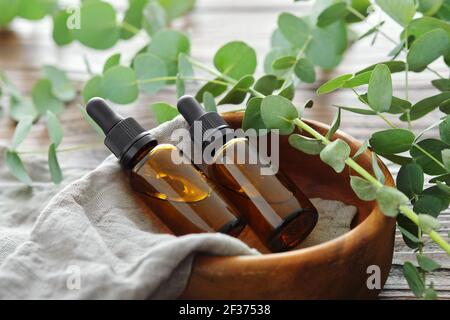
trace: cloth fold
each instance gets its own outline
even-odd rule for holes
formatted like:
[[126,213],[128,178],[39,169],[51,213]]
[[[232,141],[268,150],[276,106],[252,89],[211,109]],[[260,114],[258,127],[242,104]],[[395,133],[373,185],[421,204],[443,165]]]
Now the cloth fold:
[[[11,178],[4,165],[0,164],[0,299],[169,299],[178,297],[187,284],[195,254],[200,253],[215,255],[254,255],[259,253],[239,240],[222,234],[200,234],[177,237],[163,232],[165,227],[133,193],[116,159],[112,156],[107,157],[96,169],[90,171],[97,161],[87,155],[84,168],[77,158],[62,161],[65,180],[69,182],[65,187],[54,186],[50,181],[45,158],[41,157],[27,161],[26,165],[34,181],[33,188],[27,188]],[[320,216],[318,226],[306,241],[307,246],[329,240],[346,232],[356,211],[356,207],[346,206],[339,202],[323,202],[319,199],[314,199],[314,204],[318,207]],[[171,139],[171,132],[176,129],[186,127],[186,123],[180,116],[150,131],[160,143],[180,143]]]

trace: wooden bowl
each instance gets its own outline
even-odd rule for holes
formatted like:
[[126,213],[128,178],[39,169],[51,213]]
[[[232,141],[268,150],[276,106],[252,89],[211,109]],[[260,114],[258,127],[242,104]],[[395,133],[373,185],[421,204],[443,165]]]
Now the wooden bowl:
[[[391,266],[394,246],[395,220],[384,216],[375,202],[365,202],[358,199],[350,187],[348,168],[342,174],[337,174],[317,157],[307,155],[290,147],[286,137],[281,137],[280,148],[280,166],[299,186],[309,198],[318,197],[343,201],[344,203],[354,205],[358,208],[358,213],[352,224],[352,230],[341,237],[313,247],[281,253],[264,254],[260,256],[239,256],[233,257],[199,256],[195,260],[188,285],[180,298],[187,299],[360,299],[377,298],[380,289],[369,289],[367,285],[368,278],[375,273],[368,267],[373,265],[378,266],[381,286],[385,285]],[[235,128],[240,127],[243,113],[229,113],[224,115],[228,123]],[[351,146],[352,154],[360,147],[360,142],[339,131],[335,136],[344,140]],[[371,172],[371,152],[367,151],[357,160],[362,166]],[[320,133],[325,133],[329,127],[319,122],[306,121]],[[380,162],[381,167],[386,177],[386,185],[394,185],[393,178],[385,166]],[[241,240],[252,243],[245,238]]]

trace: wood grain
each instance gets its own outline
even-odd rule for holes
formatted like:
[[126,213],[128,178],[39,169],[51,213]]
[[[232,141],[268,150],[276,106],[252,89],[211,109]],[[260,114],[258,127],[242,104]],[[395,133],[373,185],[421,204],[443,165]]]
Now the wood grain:
[[[222,44],[232,40],[244,40],[257,50],[260,66],[270,46],[269,37],[276,24],[277,15],[281,12],[289,11],[299,15],[308,13],[310,9],[308,2],[300,2],[295,4],[290,0],[249,0],[245,1],[233,0],[199,0],[196,9],[186,17],[175,23],[175,27],[179,28],[190,33],[192,40],[192,55],[209,64],[214,53]],[[104,62],[109,55],[120,50],[126,62],[149,40],[144,33],[129,41],[121,42],[114,48],[105,52],[85,48],[77,44],[62,48],[56,47],[51,38],[51,22],[47,20],[32,23],[18,19],[11,25],[11,31],[0,31],[0,69],[7,74],[24,94],[29,94],[33,84],[40,76],[40,67],[44,64],[55,64],[68,71],[71,78],[77,82],[79,88],[88,75],[82,56],[87,56],[94,72],[100,72]],[[335,110],[331,105],[337,104],[354,106],[358,104],[352,91],[341,91],[328,95],[317,97],[314,90],[326,80],[343,73],[353,73],[371,64],[384,60],[390,60],[386,53],[395,46],[380,36],[375,45],[371,47],[370,38],[355,44],[348,50],[343,62],[336,70],[329,72],[319,72],[317,82],[311,85],[301,85],[297,90],[295,102],[301,104],[311,97],[315,102],[315,108],[306,112],[306,117],[328,123],[333,117]],[[69,105],[61,118],[65,133],[62,148],[89,143],[97,144],[92,151],[92,156],[100,162],[105,155],[100,136],[86,123],[78,109],[82,100],[77,100]],[[397,231],[395,246],[394,265],[389,279],[381,297],[387,299],[411,298],[401,274],[401,264],[406,260],[414,260],[414,254],[406,247]],[[156,124],[153,116],[147,106],[152,102],[164,100],[175,103],[176,97],[174,88],[168,88],[152,97],[141,97],[137,102],[127,106],[117,106],[117,110],[127,115],[136,116],[148,129]],[[341,129],[361,141],[368,138],[373,131],[387,127],[380,119],[345,113]],[[442,268],[433,274],[436,286],[442,298],[450,298],[450,258],[435,245],[431,244],[427,247],[426,254],[442,263]],[[410,74],[410,97],[414,102],[438,92],[429,83],[437,77],[429,71],[421,74]],[[33,128],[31,133],[21,148],[25,150],[46,150],[49,142],[44,122],[40,121]],[[15,125],[7,116],[7,108],[0,119],[0,145],[9,145]],[[400,97],[405,97],[403,75],[394,75],[395,94]],[[420,131],[438,118],[440,114],[433,114],[415,123],[416,130]],[[443,226],[441,232],[446,236],[450,228],[450,211],[448,210],[441,215],[440,220]],[[387,23],[385,29],[395,40],[398,36],[399,28],[392,23]],[[441,61],[432,66],[442,74],[447,75],[449,70]],[[352,27],[360,33],[369,29],[368,24],[362,23]],[[398,170],[397,165],[387,164],[394,176]],[[377,23],[382,17],[377,13],[371,19],[371,23]],[[119,8],[123,8],[125,1],[113,1]],[[189,89],[193,91],[200,84],[193,84]],[[70,158],[77,157],[77,152],[70,152]],[[2,99],[0,106],[5,106],[8,102]],[[438,132],[432,131],[428,136],[435,136]],[[80,167],[84,160],[79,157]]]

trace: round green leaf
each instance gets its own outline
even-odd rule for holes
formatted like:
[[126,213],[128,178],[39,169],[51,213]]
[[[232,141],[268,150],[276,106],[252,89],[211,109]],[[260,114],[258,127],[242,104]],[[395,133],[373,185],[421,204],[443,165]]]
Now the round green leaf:
[[169,19],[170,20],[172,20],[176,18],[185,14],[191,10],[192,10],[195,4],[195,0],[182,0],[184,1],[176,0],[157,0],[158,2],[165,11],[166,12]]
[[105,94],[104,94],[102,86],[103,78],[101,75],[94,75],[92,78],[87,81],[82,91],[82,94],[84,102],[86,102],[95,97],[100,97],[105,98]]
[[381,65],[386,65],[389,69],[391,73],[395,73],[402,72],[406,70],[406,66],[405,62],[401,61],[385,61],[380,63],[372,65],[364,69],[357,72],[356,75],[360,75],[361,74],[369,71],[373,71],[378,65],[383,64]]
[[286,71],[287,70],[277,70],[273,69],[272,65],[275,60],[284,56],[287,56],[294,55],[296,51],[291,48],[279,48],[277,47],[270,50],[265,57],[264,62],[264,70],[267,75],[274,75],[280,77],[285,75]]
[[324,147],[323,143],[319,140],[306,137],[302,136],[298,134],[294,134],[290,135],[288,140],[290,145],[294,148],[304,153],[311,155],[319,155],[321,151],[322,151]]
[[351,176],[351,178],[350,183],[353,190],[358,197],[360,199],[364,201],[371,201],[376,199],[377,193],[377,188],[372,184],[365,179],[362,178],[357,176]]
[[156,93],[166,85],[166,81],[164,80],[152,81],[158,78],[167,77],[166,63],[157,56],[150,53],[144,53],[140,54],[135,58],[133,66],[139,83],[139,87],[146,93],[151,95]]
[[437,29],[426,33],[415,41],[413,43],[408,53],[407,60],[411,70],[418,72],[422,71],[431,63],[447,52],[450,44],[449,39],[447,32],[441,29]]
[[348,14],[349,13],[347,9],[347,3],[343,2],[339,2],[330,6],[323,11],[322,12],[318,17],[317,22],[317,26],[321,27],[325,27],[337,21],[345,18]]
[[70,101],[75,98],[76,94],[74,87],[72,83],[68,78],[65,72],[53,66],[47,65],[43,67],[43,72],[46,78],[51,82],[52,88],[52,94],[57,98],[63,101]]
[[375,67],[370,78],[368,90],[368,103],[372,109],[378,112],[384,112],[389,110],[392,102],[392,94],[393,90],[392,85],[392,80],[390,70],[386,65],[380,64]]
[[21,0],[0,0],[0,26],[4,26],[11,22],[18,13],[20,4],[21,4]]
[[49,80],[45,79],[41,79],[33,86],[32,93],[32,99],[35,106],[39,114],[45,114],[47,110],[49,110],[56,114],[58,114],[64,110],[64,104],[52,94],[52,84]]
[[151,109],[155,114],[156,119],[159,125],[160,124],[169,121],[176,117],[179,113],[177,109],[173,106],[163,102],[159,102],[157,103],[153,103],[150,107]]
[[421,194],[423,190],[424,182],[424,174],[423,170],[421,166],[415,163],[410,163],[401,167],[398,173],[396,183],[397,181],[397,188],[407,196],[410,198],[413,198],[413,196]]
[[63,178],[62,173],[57,157],[56,148],[55,144],[52,143],[49,148],[48,153],[48,161],[49,169],[51,176],[52,180],[55,184],[59,184],[62,180]]
[[246,75],[251,75],[256,71],[257,60],[255,50],[244,43],[240,41],[236,41],[232,42],[229,42],[218,50],[214,57],[214,64],[216,68],[224,74],[229,76],[237,80]]
[[321,160],[333,168],[337,173],[341,173],[345,167],[345,161],[350,157],[351,149],[349,145],[345,141],[338,139],[329,144],[321,151],[320,156]]
[[413,208],[416,213],[425,214],[432,215],[430,216],[438,217],[438,216],[442,210],[442,203],[439,197],[438,197],[431,195],[423,195],[419,197],[419,198],[414,204]]
[[[418,147],[413,146],[410,152],[411,155],[414,159],[423,169],[426,174],[433,175],[440,175],[446,173],[446,169],[443,168],[427,155],[417,148]],[[421,141],[417,144],[420,148],[425,150],[429,154],[437,160],[442,162],[442,151],[448,148],[447,144],[439,140],[435,139],[426,139]]]
[[245,110],[244,119],[243,117],[242,127],[244,130],[253,129],[257,130],[262,129],[266,129],[265,125],[261,116],[261,104],[263,99],[258,97],[253,97],[247,102],[247,106]]
[[168,20],[167,15],[165,11],[160,4],[156,1],[149,1],[145,7],[143,11],[143,16],[142,25],[149,35],[152,36],[157,32],[162,29],[168,24]]
[[446,167],[448,172],[450,172],[450,149],[446,149],[441,152],[443,163]]
[[176,76],[178,69],[178,58],[181,53],[189,54],[190,48],[190,44],[189,40],[186,35],[180,32],[172,30],[159,30],[153,37],[148,47],[148,52],[153,54],[163,60],[166,64],[167,75],[172,76]]
[[378,190],[377,195],[377,201],[380,207],[380,210],[387,216],[391,217],[395,217],[399,214],[399,206],[408,204],[409,200],[407,196],[406,196],[401,192],[395,188],[386,186],[384,186]]
[[26,19],[31,20],[39,20],[43,18],[47,15],[51,13],[56,9],[57,5],[57,0],[24,0],[26,1],[21,0],[18,15]]
[[444,0],[418,0],[418,11],[424,13],[422,14],[431,16],[438,12],[444,2]]
[[248,93],[248,89],[253,85],[254,81],[254,80],[253,76],[249,75],[242,77],[224,97],[220,100],[218,104],[220,105],[225,104],[238,104],[242,103],[245,99]]
[[265,125],[267,129],[279,129],[281,134],[290,134],[294,129],[294,125],[291,120],[298,118],[298,112],[294,105],[293,105],[291,101],[283,97],[274,95],[271,95],[264,98],[261,104],[261,116]]
[[183,53],[180,53],[178,57],[178,72],[180,76],[185,77],[191,77],[194,75],[194,71],[192,65],[188,59],[187,55]]
[[83,44],[94,49],[107,49],[115,45],[119,38],[120,30],[116,21],[116,12],[110,4],[102,1],[84,1],[80,9],[81,25],[79,29],[73,29],[72,32],[75,38]]
[[[227,85],[220,83],[212,82],[208,82],[203,86],[202,86],[196,94],[195,97],[196,100],[201,103],[203,102],[203,96],[205,92],[209,92],[215,97],[217,97],[227,90]],[[217,78],[215,80],[221,80],[223,79]]]
[[307,40],[311,33],[309,25],[305,19],[301,18],[289,13],[282,13],[278,18],[278,27],[281,33],[284,37],[287,40],[294,46],[300,48],[305,44]]
[[15,151],[7,150],[5,154],[5,163],[8,169],[13,176],[20,181],[25,184],[29,186],[32,184],[32,181],[25,169],[25,168],[19,156]]
[[120,53],[116,53],[116,54],[111,55],[106,61],[103,67],[103,74],[111,68],[120,64],[121,55]]
[[314,66],[308,59],[302,58],[300,59],[299,59],[295,65],[294,70],[295,75],[302,81],[306,83],[314,83],[316,79],[316,76]]
[[[125,13],[123,20],[124,23],[133,27],[139,30],[141,29],[143,20],[143,11],[147,4],[148,4],[148,0],[133,0],[129,2],[129,6]],[[133,37],[136,33],[130,31],[123,27],[122,27],[120,31],[120,39],[129,39]]]
[[411,131],[404,129],[389,129],[383,131],[377,132],[372,135],[369,141],[371,145],[375,152],[382,154],[395,154],[403,152],[410,150],[412,143],[414,142],[415,136]]
[[275,70],[285,70],[290,68],[296,63],[297,59],[295,56],[284,56],[275,60],[272,64],[272,68]]
[[62,46],[69,44],[74,40],[71,30],[67,27],[67,21],[70,16],[69,12],[61,10],[53,16],[53,31],[52,35],[54,40],[57,45]]
[[31,100],[28,98],[12,96],[10,98],[10,117],[16,121],[20,121],[22,118],[26,117],[31,116],[33,120],[37,118],[38,116],[38,112]]
[[448,116],[440,123],[439,128],[440,137],[442,141],[450,145],[450,116]]
[[424,270],[428,272],[432,272],[440,268],[441,267],[439,263],[436,262],[432,259],[419,253],[416,256],[418,262],[420,267]]
[[433,86],[442,92],[446,91],[450,91],[450,79],[437,79],[432,81]]
[[[369,14],[368,10],[371,5],[370,0],[351,0],[350,3],[351,7],[361,14],[361,15],[366,16]],[[346,21],[352,23],[359,22],[361,21],[360,17],[350,12],[350,14],[346,17]]]
[[263,76],[257,80],[254,86],[254,89],[264,95],[271,95],[275,90],[279,89],[283,81],[279,81],[277,77],[276,76],[271,74],[268,74]]
[[355,75],[354,77],[347,81],[345,83],[343,87],[346,88],[353,88],[368,84],[372,75],[372,71],[368,71],[363,73]]
[[47,128],[50,139],[50,141],[56,146],[54,147],[58,147],[62,140],[63,136],[63,130],[61,125],[57,117],[51,111],[47,111],[46,118],[47,116]]
[[136,82],[136,75],[133,69],[123,66],[115,66],[106,72],[103,77],[102,85],[102,89],[107,99],[108,99],[115,103],[122,104],[127,104],[132,102],[136,100],[138,96],[138,88]]
[[384,12],[401,25],[404,26],[408,25],[408,23],[412,21],[416,12],[416,6],[414,0],[394,0],[396,1],[388,0],[376,0],[376,2],[381,8]]

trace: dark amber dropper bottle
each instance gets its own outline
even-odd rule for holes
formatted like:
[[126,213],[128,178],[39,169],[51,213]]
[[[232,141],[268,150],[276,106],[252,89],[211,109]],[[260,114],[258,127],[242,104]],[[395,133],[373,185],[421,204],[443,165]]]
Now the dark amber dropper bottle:
[[[269,175],[261,175],[262,163],[268,163],[268,159],[262,159],[255,147],[250,145],[247,138],[235,138],[230,132],[230,128],[220,115],[215,112],[206,112],[193,97],[185,96],[178,101],[178,110],[191,126],[190,130],[191,138],[196,145],[203,151],[203,160],[206,156],[213,160],[205,164],[198,165],[208,177],[223,187],[227,195],[239,208],[243,208],[250,226],[266,246],[273,251],[285,251],[293,248],[308,236],[316,224],[318,219],[317,211],[309,200],[289,178],[280,171]],[[214,143],[214,148],[207,147]],[[249,161],[256,158],[260,161]],[[196,128],[200,132],[195,132]],[[207,154],[210,150],[212,154]]]
[[123,118],[110,108],[103,99],[95,98],[89,101],[87,105],[87,112],[94,121],[101,127],[105,134],[105,144],[120,161],[121,167],[128,173],[132,189],[139,194],[144,201],[161,220],[177,235],[207,232],[220,232],[235,236],[239,235],[245,224],[227,198],[223,196],[216,186],[206,179],[187,159],[183,159],[181,153],[175,146],[168,144],[160,144],[132,118]]

